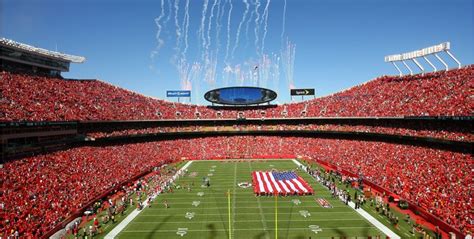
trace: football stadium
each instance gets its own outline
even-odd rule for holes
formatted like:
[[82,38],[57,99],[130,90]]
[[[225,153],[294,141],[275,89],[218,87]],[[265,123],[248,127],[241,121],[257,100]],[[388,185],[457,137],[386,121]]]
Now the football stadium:
[[474,106],[473,5],[471,0],[393,1],[182,0],[61,1],[1,0],[2,26],[0,33],[0,138],[1,148],[0,175],[0,239],[35,238],[112,238],[269,239],[430,238],[471,239],[474,232],[473,181],[473,118]]

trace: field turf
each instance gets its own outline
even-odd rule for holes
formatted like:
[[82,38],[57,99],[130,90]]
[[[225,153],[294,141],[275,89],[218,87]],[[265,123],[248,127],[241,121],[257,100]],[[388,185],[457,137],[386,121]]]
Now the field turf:
[[[241,188],[237,184],[241,182],[252,182],[251,172],[258,170],[293,170],[297,168],[296,164],[290,160],[253,161],[240,162],[232,161],[194,161],[188,168],[188,173],[176,181],[176,185],[180,185],[182,189],[175,189],[171,192],[162,194],[154,200],[152,206],[146,208],[130,223],[124,228],[117,237],[122,239],[133,238],[173,238],[214,239],[229,238],[229,212],[227,191],[230,190],[230,232],[232,238],[247,239],[275,239],[275,197],[254,197],[253,188]],[[309,196],[277,197],[277,218],[278,238],[293,238],[302,239],[306,238],[357,237],[380,236],[384,238],[384,234],[363,218],[351,208],[347,206],[337,199],[331,197],[329,191],[313,180],[307,173],[298,170],[298,174],[304,178],[315,190],[315,195]],[[323,208],[314,199],[323,198],[330,202],[333,208]],[[210,175],[210,188],[201,187],[202,179]],[[169,204],[169,208],[165,208],[164,203],[165,199]],[[194,184],[189,192],[186,186]]]

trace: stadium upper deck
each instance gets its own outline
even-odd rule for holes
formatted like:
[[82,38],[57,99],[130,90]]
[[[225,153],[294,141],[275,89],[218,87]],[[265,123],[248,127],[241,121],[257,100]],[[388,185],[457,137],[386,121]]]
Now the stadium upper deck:
[[355,117],[408,116],[471,116],[473,107],[471,95],[471,91],[474,87],[474,66],[470,65],[459,69],[430,73],[419,75],[399,77],[391,76],[383,76],[368,82],[329,96],[298,103],[287,104],[265,109],[213,109],[209,107],[168,102],[163,100],[150,98],[97,80],[66,80],[58,78],[35,76],[5,72],[1,72],[2,82],[0,87],[2,98],[0,121],[25,121],[98,120],[131,120],[172,119],[183,118],[188,119],[237,118],[239,114],[246,118],[260,118],[264,116],[268,118],[289,117]]

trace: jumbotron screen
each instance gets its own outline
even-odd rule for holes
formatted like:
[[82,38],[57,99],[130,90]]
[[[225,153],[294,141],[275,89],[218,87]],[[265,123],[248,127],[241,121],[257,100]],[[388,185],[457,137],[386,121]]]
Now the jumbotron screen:
[[277,98],[277,93],[274,91],[269,89],[257,87],[228,87],[224,88],[220,88],[211,90],[207,92],[204,96],[206,100],[212,103],[226,105],[255,105],[265,103],[272,101]]

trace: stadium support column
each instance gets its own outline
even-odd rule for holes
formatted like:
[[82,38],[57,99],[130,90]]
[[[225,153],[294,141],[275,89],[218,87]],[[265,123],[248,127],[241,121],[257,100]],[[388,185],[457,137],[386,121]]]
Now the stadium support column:
[[423,57],[434,70],[436,73],[437,69],[436,66],[433,64],[432,63],[426,56],[423,56]]
[[461,67],[461,65],[460,61],[459,61],[455,58],[453,54],[451,54],[447,49],[446,52],[458,65],[458,69],[462,68]]
[[417,58],[414,58],[412,59],[414,63],[418,66],[422,73],[423,75],[424,73],[424,69],[420,63],[415,59]]
[[412,70],[404,60],[402,60],[402,62],[409,71],[411,76],[412,74],[413,76],[413,71]]
[[404,75],[403,74],[399,67],[398,66],[393,60],[392,63],[398,71],[399,73],[399,75],[400,77]]
[[445,61],[440,57],[436,54],[434,54],[437,59],[445,66],[445,70],[448,71],[449,69],[449,68]]

